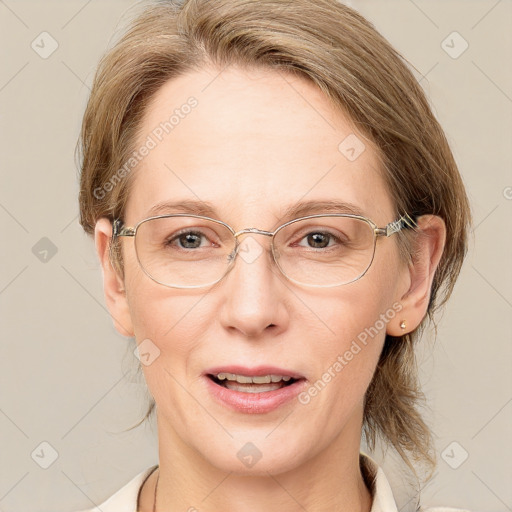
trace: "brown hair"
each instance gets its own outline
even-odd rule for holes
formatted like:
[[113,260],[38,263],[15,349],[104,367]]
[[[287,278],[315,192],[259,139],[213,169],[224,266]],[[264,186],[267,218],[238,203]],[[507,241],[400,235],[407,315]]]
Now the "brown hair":
[[[384,175],[395,203],[397,214],[407,212],[414,215],[435,214],[445,220],[447,231],[446,246],[434,278],[428,312],[428,317],[449,297],[465,256],[470,215],[467,197],[454,159],[442,129],[432,113],[424,93],[403,59],[364,17],[336,0],[189,0],[185,2],[167,0],[144,5],[123,36],[100,62],[84,117],[79,144],[81,156],[80,222],[86,232],[92,234],[99,217],[122,218],[132,176],[112,182],[134,150],[141,120],[150,99],[165,82],[210,63],[221,69],[228,65],[259,66],[297,74],[316,84],[338,109],[348,114],[360,132],[374,143],[380,154]],[[421,416],[420,405],[424,398],[418,383],[414,346],[425,323],[425,318],[420,327],[410,334],[397,338],[387,337],[375,374],[366,395],[364,415],[364,433],[369,449],[374,449],[377,436],[387,439],[414,472],[413,462],[424,462],[432,469],[436,466],[431,432]],[[114,253],[114,261],[122,274],[121,254]],[[144,422],[156,405],[152,399]]]

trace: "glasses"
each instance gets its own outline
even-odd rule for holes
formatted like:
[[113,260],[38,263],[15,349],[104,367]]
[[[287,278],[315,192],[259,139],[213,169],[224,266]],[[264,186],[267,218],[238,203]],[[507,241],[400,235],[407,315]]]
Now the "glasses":
[[282,225],[273,232],[250,228],[235,232],[227,223],[204,216],[184,214],[169,214],[144,219],[134,227],[123,227],[122,221],[118,219],[113,222],[113,241],[118,237],[134,237],[136,255],[141,268],[151,279],[164,286],[176,288],[196,288],[210,286],[220,281],[233,267],[238,254],[248,263],[252,263],[264,250],[254,237],[245,240],[245,244],[240,244],[239,237],[243,234],[257,234],[271,237],[271,252],[276,265],[285,277],[296,284],[314,287],[332,287],[352,283],[365,275],[373,261],[378,237],[388,237],[405,228],[416,227],[415,221],[407,214],[381,228],[364,216],[346,214],[320,214],[297,218]]

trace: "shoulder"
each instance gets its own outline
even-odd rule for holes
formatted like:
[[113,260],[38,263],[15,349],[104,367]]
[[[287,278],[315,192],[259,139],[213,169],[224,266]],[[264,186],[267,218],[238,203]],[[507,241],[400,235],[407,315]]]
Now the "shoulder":
[[[372,504],[371,512],[398,512],[398,508],[394,498],[393,492],[384,472],[382,468],[368,455],[360,451],[360,466],[363,477],[367,485],[371,492],[373,501]],[[463,509],[450,507],[437,506],[435,507],[420,507],[416,512],[471,512],[467,509]]]
[[135,512],[137,508],[138,496],[143,483],[158,466],[154,465],[144,470],[138,474],[129,481],[120,489],[111,496],[105,501],[98,505],[92,508],[82,510],[76,512]]

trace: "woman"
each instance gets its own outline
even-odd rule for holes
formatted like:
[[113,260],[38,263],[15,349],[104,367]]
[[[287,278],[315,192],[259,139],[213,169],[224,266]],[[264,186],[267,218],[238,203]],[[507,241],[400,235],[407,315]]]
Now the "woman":
[[82,167],[80,201],[82,227],[93,236],[103,269],[105,298],[118,332],[136,339],[145,379],[156,406],[160,463],[142,472],[98,508],[104,511],[216,511],[221,510],[396,511],[396,503],[383,471],[360,448],[362,434],[370,451],[379,437],[396,450],[414,472],[434,469],[431,433],[417,409],[421,398],[414,362],[414,346],[429,317],[449,296],[465,255],[469,212],[467,199],[452,153],[423,93],[401,58],[364,18],[335,0],[189,0],[148,4],[100,64],[84,118],[81,136]]

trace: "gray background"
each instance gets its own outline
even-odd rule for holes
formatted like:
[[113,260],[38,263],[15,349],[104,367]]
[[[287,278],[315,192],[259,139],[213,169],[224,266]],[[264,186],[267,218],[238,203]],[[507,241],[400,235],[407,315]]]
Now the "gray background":
[[[116,333],[104,305],[101,276],[92,241],[83,234],[77,220],[77,171],[73,152],[95,66],[113,36],[123,25],[119,21],[133,0],[0,1],[0,109],[1,177],[0,196],[1,258],[0,273],[1,348],[0,365],[0,432],[1,436],[0,509],[4,511],[68,511],[93,506],[109,496],[142,470],[158,461],[154,424],[122,432],[141,418],[146,408],[147,390],[137,371],[134,344]],[[354,0],[350,4],[365,14],[415,67],[415,73],[430,97],[436,113],[446,131],[467,186],[474,212],[474,240],[455,292],[440,322],[436,342],[432,335],[424,337],[420,371],[431,409],[429,419],[436,433],[439,464],[436,476],[424,491],[423,503],[468,507],[475,511],[512,511],[511,429],[512,409],[511,355],[512,309],[511,237],[512,177],[511,173],[512,97],[512,5],[510,1]],[[383,466],[393,484],[403,489],[401,473],[392,457]],[[398,488],[396,494],[402,512],[412,508]],[[52,42],[45,30],[59,45],[48,57]]]

